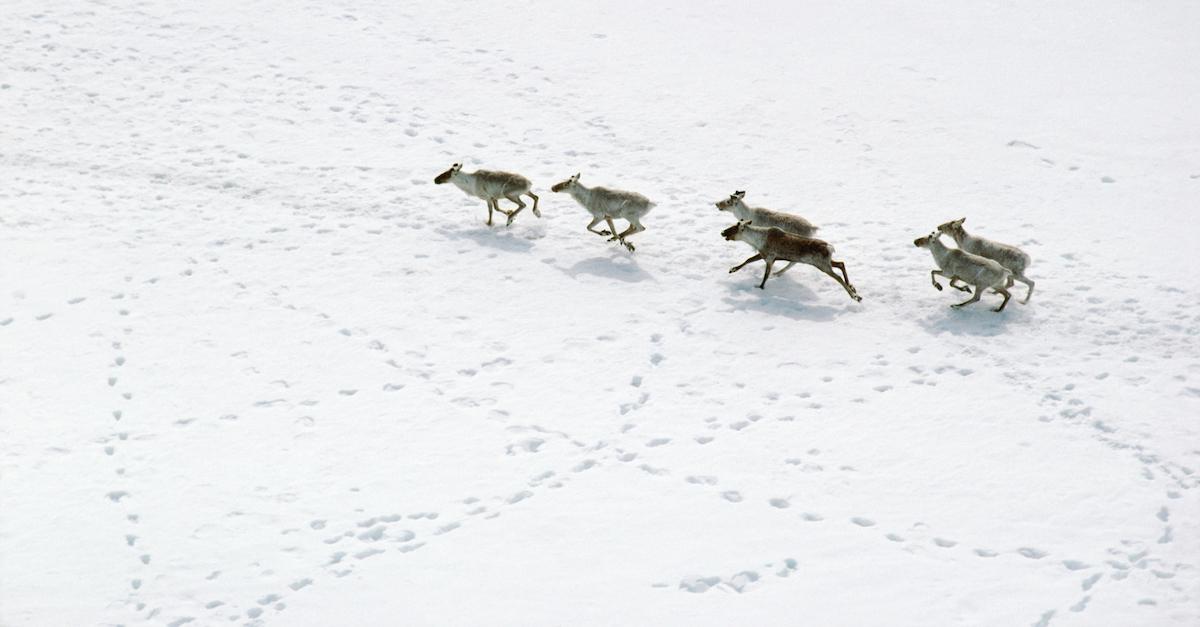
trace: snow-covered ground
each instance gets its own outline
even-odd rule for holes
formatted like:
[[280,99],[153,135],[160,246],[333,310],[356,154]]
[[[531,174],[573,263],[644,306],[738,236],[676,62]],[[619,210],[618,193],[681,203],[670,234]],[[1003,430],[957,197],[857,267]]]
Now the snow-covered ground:
[[[1200,184],[1200,6],[1186,2],[595,2],[174,2],[6,0],[0,10],[0,624],[527,625],[1195,625],[1200,619],[1200,291],[1196,281]],[[948,308],[964,295],[930,287],[931,256],[911,240],[961,215],[972,230],[1027,249],[1038,288],[1028,306]],[[756,290],[761,265],[726,274],[753,251],[718,235],[731,220],[712,205],[738,188],[751,203],[796,211],[821,226],[865,301],[854,304],[834,282],[804,265]],[[586,182],[636,190],[656,201],[634,254],[585,232],[586,212],[549,186],[578,171]],[[532,178],[545,217],[523,213],[512,228],[484,226],[485,205],[431,179],[459,159],[473,168],[511,169]]]

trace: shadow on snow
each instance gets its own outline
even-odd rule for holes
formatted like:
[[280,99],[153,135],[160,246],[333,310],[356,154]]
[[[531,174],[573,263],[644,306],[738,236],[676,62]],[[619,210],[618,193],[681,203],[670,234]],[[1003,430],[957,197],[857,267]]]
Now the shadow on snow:
[[[761,266],[754,280],[736,280],[724,282],[728,293],[722,300],[736,311],[753,311],[790,318],[796,320],[829,321],[860,308],[846,306],[856,304],[849,300],[840,286],[834,285],[837,289],[836,295],[832,291],[822,294],[818,294],[792,276],[791,272],[783,277],[771,277],[763,291],[756,287],[761,279]],[[831,298],[843,299],[847,301],[836,306],[827,305]]]
[[939,309],[916,321],[928,333],[935,336],[947,333],[954,335],[987,337],[1005,334],[1011,324],[1020,324],[1027,318],[1015,296],[1002,312],[991,311],[999,302],[988,302],[986,297],[979,302],[962,308],[953,308],[946,304],[940,304]]
[[578,275],[592,275],[631,283],[649,280],[654,281],[654,277],[641,268],[636,259],[628,255],[616,254],[605,257],[601,256],[593,257],[579,261],[568,268],[560,268],[564,273],[573,278],[578,278]]
[[462,240],[470,240],[483,247],[487,247],[510,252],[526,252],[532,249],[534,244],[528,239],[517,236],[503,226],[497,227],[482,227],[466,229],[453,229],[449,228],[439,229],[440,233],[451,239]]

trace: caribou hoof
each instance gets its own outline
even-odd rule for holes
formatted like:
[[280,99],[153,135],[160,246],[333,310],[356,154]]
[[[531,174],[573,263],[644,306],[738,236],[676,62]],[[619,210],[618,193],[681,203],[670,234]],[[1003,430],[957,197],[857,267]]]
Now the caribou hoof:
[[937,290],[942,291],[943,289],[943,287],[938,283],[934,282],[933,285]]

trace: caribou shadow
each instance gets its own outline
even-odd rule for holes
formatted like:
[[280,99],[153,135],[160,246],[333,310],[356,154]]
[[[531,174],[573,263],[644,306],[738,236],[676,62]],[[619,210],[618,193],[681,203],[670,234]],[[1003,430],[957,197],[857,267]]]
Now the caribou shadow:
[[532,241],[515,235],[503,226],[497,227],[484,227],[465,229],[439,229],[440,233],[450,239],[461,240],[470,240],[481,246],[498,249],[509,252],[526,252],[532,249],[534,245]]
[[1014,297],[1002,312],[991,311],[999,303],[977,303],[961,308],[956,309],[944,304],[939,305],[937,310],[916,322],[930,335],[936,336],[946,333],[958,336],[967,336],[990,337],[1007,333],[1009,325],[1026,318],[1025,312],[1018,311],[1021,306]]
[[592,275],[632,283],[647,280],[654,280],[653,276],[643,270],[635,259],[626,255],[615,255],[607,257],[594,257],[582,260],[567,268],[559,268],[566,274],[574,279],[581,275]]
[[830,321],[860,308],[846,305],[855,305],[855,301],[850,301],[839,288],[838,296],[848,301],[840,306],[832,306],[821,303],[828,302],[830,295],[819,295],[805,285],[787,277],[773,277],[767,281],[766,289],[760,290],[757,286],[761,278],[761,265],[758,273],[752,273],[756,280],[737,280],[724,282],[728,293],[722,300],[736,311],[753,311],[786,317],[795,320],[806,320],[820,322]]

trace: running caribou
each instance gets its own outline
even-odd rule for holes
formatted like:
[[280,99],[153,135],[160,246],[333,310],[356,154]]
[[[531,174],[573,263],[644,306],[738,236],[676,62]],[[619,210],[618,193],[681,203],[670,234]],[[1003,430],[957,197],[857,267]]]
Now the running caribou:
[[[593,219],[586,227],[588,231],[604,236],[611,236],[608,241],[618,241],[631,252],[635,250],[635,246],[626,239],[632,235],[646,230],[640,220],[656,205],[643,195],[633,192],[617,190],[598,186],[588,188],[579,182],[580,174],[578,173],[551,187],[552,192],[566,192],[590,213]],[[630,224],[624,231],[618,232],[614,224],[613,219],[622,219]],[[603,220],[607,222],[608,229],[598,231],[593,228]]]
[[[938,231],[951,237],[960,249],[972,254],[981,256],[995,261],[1012,273],[1012,278],[1028,286],[1026,297],[1020,302],[1024,304],[1028,302],[1036,284],[1023,273],[1031,261],[1029,255],[1014,246],[997,242],[981,237],[968,234],[963,227],[966,217],[938,225]],[[1006,288],[1012,286],[1011,280]]]
[[[538,207],[539,197],[531,192],[531,182],[526,178],[518,174],[500,171],[480,170],[470,173],[462,171],[462,163],[456,163],[434,179],[435,184],[452,183],[466,194],[485,200],[488,208],[487,226],[493,225],[493,211],[497,211],[507,216],[506,226],[511,226],[515,218],[526,206],[520,197],[525,194],[534,200],[532,210],[535,216],[542,217]],[[498,201],[502,198],[509,200],[517,205],[516,209],[508,211],[499,208]]]
[[[842,286],[853,300],[859,301],[863,300],[849,281],[844,262],[832,260],[833,246],[822,240],[794,235],[776,227],[765,228],[754,226],[750,221],[742,220],[721,232],[728,241],[743,241],[757,250],[756,254],[728,271],[732,274],[751,262],[761,260],[765,261],[766,265],[762,281],[757,287],[764,290],[774,262],[778,260],[789,261],[789,265],[777,274],[781,274],[796,263],[804,263],[815,267],[835,280]],[[840,277],[832,271],[835,267],[843,273]]]
[[939,269],[931,271],[931,282],[940,291],[944,288],[935,280],[938,275],[949,278],[951,282],[951,286],[964,291],[971,291],[966,288],[954,285],[956,281],[961,281],[975,287],[972,299],[950,306],[956,308],[979,301],[984,291],[990,289],[1004,297],[1002,303],[992,311],[999,312],[1003,310],[1012,295],[1006,290],[1012,283],[1012,273],[996,261],[955,248],[950,248],[941,242],[939,231],[934,231],[927,236],[914,240],[914,246],[929,249]]

